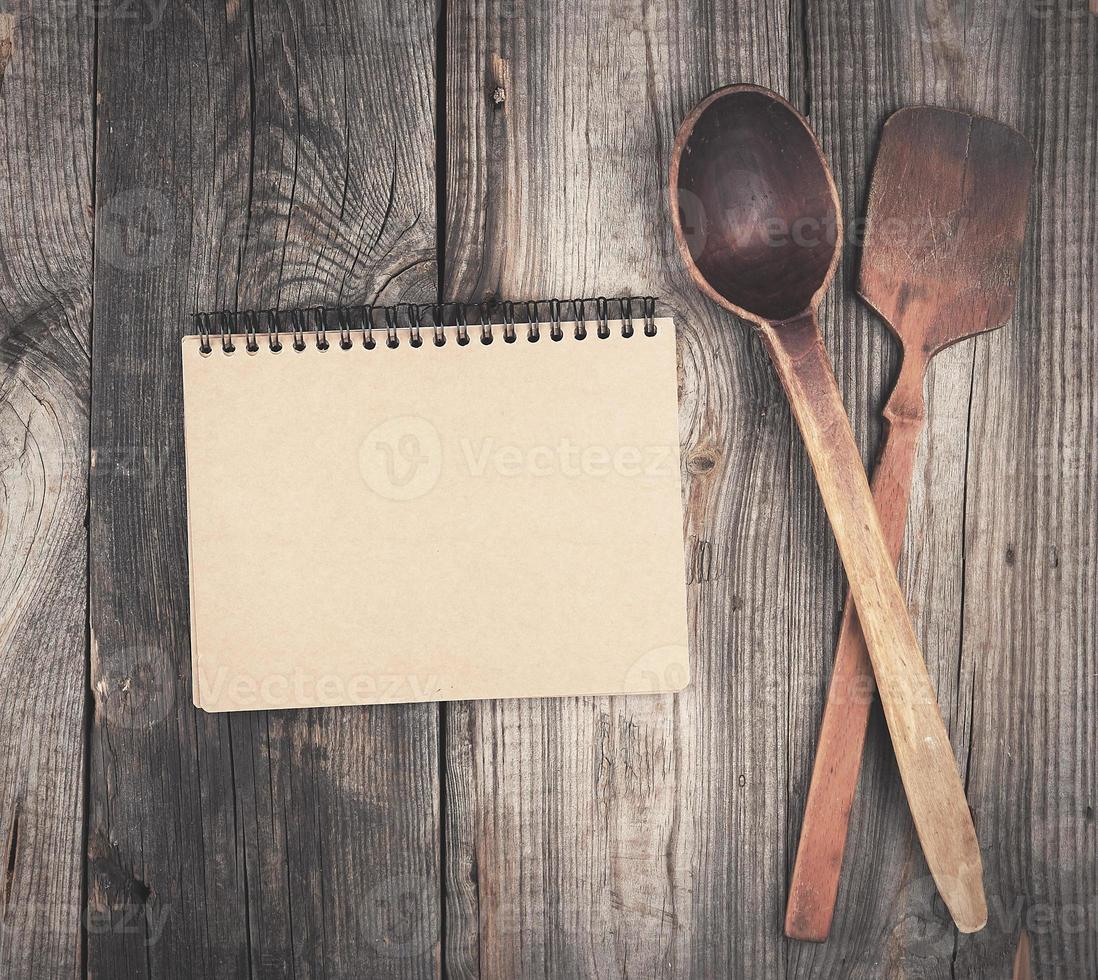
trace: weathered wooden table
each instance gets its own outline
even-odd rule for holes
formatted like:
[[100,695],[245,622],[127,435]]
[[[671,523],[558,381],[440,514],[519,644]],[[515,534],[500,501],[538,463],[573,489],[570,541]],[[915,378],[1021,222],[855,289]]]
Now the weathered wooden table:
[[[1025,931],[1036,977],[1098,976],[1098,431],[1095,237],[1098,202],[1098,23],[1084,0],[995,2],[538,2],[240,2],[21,0],[0,18],[3,223],[0,236],[0,976],[667,977],[1006,977]],[[437,297],[655,294],[679,317],[695,681],[681,696],[474,703],[207,716],[191,707],[178,339],[192,310]],[[984,845],[991,919],[984,933],[959,939],[946,923],[915,842],[879,717],[874,720],[833,936],[823,947],[786,942],[780,926],[843,593],[842,573],[802,447],[757,339],[694,293],[673,249],[665,200],[670,144],[684,112],[711,88],[742,79],[778,88],[808,112],[833,165],[850,227],[857,227],[879,126],[892,109],[920,101],[975,110],[1019,126],[1037,147],[1035,200],[1016,317],[1004,330],[953,349],[935,361],[902,573]],[[853,423],[868,460],[896,356],[883,326],[851,293],[858,255],[849,248],[822,319]],[[199,519],[250,520],[272,487]]]

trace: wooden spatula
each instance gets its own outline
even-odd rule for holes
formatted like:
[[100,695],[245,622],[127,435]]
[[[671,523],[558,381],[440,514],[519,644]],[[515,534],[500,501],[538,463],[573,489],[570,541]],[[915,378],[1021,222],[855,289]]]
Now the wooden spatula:
[[[904,350],[901,370],[884,412],[886,435],[871,487],[887,545],[895,561],[900,554],[916,449],[925,418],[923,382],[930,357],[961,339],[1002,326],[1013,309],[1031,189],[1033,153],[1025,137],[1006,125],[972,115],[930,107],[912,107],[895,112],[884,126],[871,186],[858,292],[884,318]],[[785,929],[790,938],[823,942],[830,928],[873,692],[872,668],[854,606],[847,597],[788,902]]]

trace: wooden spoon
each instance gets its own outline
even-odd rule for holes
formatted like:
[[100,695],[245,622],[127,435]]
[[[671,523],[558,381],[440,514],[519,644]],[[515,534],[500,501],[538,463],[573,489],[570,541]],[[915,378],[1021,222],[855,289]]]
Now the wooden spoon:
[[827,163],[805,120],[785,99],[763,88],[741,85],[718,90],[699,104],[681,125],[675,145],[670,178],[672,213],[677,241],[690,274],[703,292],[731,312],[756,324],[787,394],[808,451],[862,623],[911,813],[929,866],[941,894],[960,930],[971,933],[987,922],[980,852],[958,769],[879,522],[861,460],[819,331],[815,313],[837,265],[842,235],[837,193]]
[[[925,417],[923,382],[930,357],[963,338],[999,327],[1011,315],[1021,257],[1033,168],[1033,153],[1026,139],[1008,126],[969,114],[930,107],[912,107],[893,114],[884,127],[871,186],[858,292],[886,321],[903,348],[902,368],[884,412],[887,431],[873,480],[873,494],[891,557],[898,559],[901,550],[914,460]],[[789,896],[784,931],[792,938],[822,942],[830,930],[873,691],[872,668],[855,610],[847,597]]]

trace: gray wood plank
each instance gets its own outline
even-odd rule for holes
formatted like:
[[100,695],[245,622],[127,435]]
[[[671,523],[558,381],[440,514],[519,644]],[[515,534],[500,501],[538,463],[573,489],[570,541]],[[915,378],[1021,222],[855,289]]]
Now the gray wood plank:
[[3,189],[4,219],[0,227],[0,847],[0,977],[74,977],[80,973],[84,749],[86,717],[86,537],[91,235],[92,127],[91,81],[94,39],[85,20],[64,3],[45,2],[0,12],[0,185]]
[[[824,328],[854,428],[870,463],[878,443],[881,410],[895,377],[897,349],[883,325],[853,293],[858,261],[856,242],[880,127],[890,112],[903,105],[922,102],[974,109],[963,73],[974,79],[978,70],[965,61],[991,44],[1007,58],[1016,54],[1013,32],[1003,32],[1003,19],[974,14],[967,48],[957,18],[947,15],[934,22],[904,4],[885,9],[827,4],[810,6],[807,21],[807,102],[841,190],[848,233],[843,265],[824,311]],[[887,732],[878,711],[871,728],[831,938],[825,946],[791,945],[790,970],[796,976],[825,976],[839,968],[857,977],[949,975],[956,937],[938,899],[914,834],[891,754]],[[960,688],[959,662],[963,564],[962,549],[967,414],[971,383],[972,343],[945,352],[933,361],[927,386],[929,420],[916,465],[901,576],[942,709],[964,772],[968,729],[968,702]],[[814,724],[808,741],[790,746],[796,762],[793,784],[795,826],[798,833],[825,689],[807,684],[801,702]],[[823,678],[829,673],[832,651],[828,649]],[[820,640],[832,647],[833,634]]]
[[[1094,296],[1092,219],[1053,218],[1047,248],[1027,258],[1030,289],[1071,318],[1052,325],[1071,372],[1037,357],[1037,297],[1022,298],[1019,315],[1003,334],[960,346],[937,359],[928,386],[932,418],[920,455],[903,575],[984,838],[992,919],[983,935],[959,940],[947,923],[915,843],[880,719],[874,727],[833,940],[821,948],[784,943],[779,934],[785,877],[800,819],[844,585],[800,441],[789,437],[781,399],[750,344],[737,344],[686,291],[661,240],[659,183],[668,135],[688,104],[718,82],[767,77],[736,61],[722,73],[691,41],[690,14],[623,11],[521,17],[509,8],[451,7],[448,91],[450,159],[446,283],[451,297],[652,289],[687,314],[683,385],[690,523],[699,515],[717,557],[708,581],[695,583],[696,684],[666,712],[650,698],[453,706],[447,723],[448,963],[459,976],[634,973],[638,975],[1005,976],[1023,925],[1045,924],[1033,956],[1040,976],[1090,976],[1095,949],[1086,926],[1094,890],[1093,731],[1086,694],[1093,694],[1093,473],[1083,449],[1093,424],[1092,350],[1084,324]],[[808,7],[803,37],[795,15],[789,69],[792,95],[810,112],[835,167],[851,229],[860,215],[879,124],[899,105],[923,101],[977,110],[1024,128],[1069,175],[1045,166],[1060,214],[1093,214],[1093,22],[1075,10],[977,7],[930,18],[922,8],[827,5]],[[857,252],[850,248],[823,318],[852,419],[868,462],[896,358],[883,329],[852,295]],[[1045,449],[1018,477],[1044,510],[1013,509],[1019,526],[1001,552],[1016,564],[1021,540],[1058,563],[1033,602],[1034,580],[1008,573],[978,515],[1009,512],[996,472],[1018,444]],[[1038,423],[1037,393],[1052,390],[1075,425],[1064,463]],[[999,726],[1019,702],[1044,721],[1045,739],[1032,744],[1021,723],[1005,739]],[[637,82],[632,44],[643,48],[649,77]],[[567,72],[568,52],[580,52],[587,72]],[[1038,784],[1034,772],[1054,772],[1056,789]],[[1039,691],[1024,661],[1045,669]],[[739,22],[736,38],[768,36]],[[1060,269],[1053,246],[1068,248],[1068,268]],[[745,663],[743,647],[770,656]],[[1065,676],[1084,696],[1072,701]],[[996,678],[1018,678],[1002,692]]]
[[493,702],[448,707],[446,729],[447,964],[453,976],[778,976],[785,956],[778,933],[787,865],[788,729],[796,720],[787,663],[822,659],[806,649],[819,631],[805,620],[796,597],[820,592],[813,552],[825,532],[807,528],[806,486],[793,484],[791,424],[778,385],[754,337],[694,292],[675,252],[667,214],[666,176],[675,129],[691,105],[718,84],[747,79],[787,90],[791,39],[787,8],[755,3],[682,5],[549,3],[536,8],[461,0],[448,5],[446,295],[453,298],[658,294],[679,319],[682,372],[686,532],[705,562],[692,564],[693,684],[680,696]]
[[[191,706],[179,342],[194,309],[435,298],[434,26],[429,5],[330,3],[169,5],[144,32],[109,16],[100,22],[98,77],[97,232],[91,435],[96,459],[91,496],[91,616],[96,710],[91,732],[88,846],[89,908],[115,927],[88,933],[88,966],[95,976],[436,976],[439,968],[438,711],[432,706],[206,715]],[[257,487],[253,500],[233,500],[197,520],[261,520],[263,496],[278,489]],[[287,601],[308,602],[286,581]],[[265,583],[242,582],[242,600]],[[352,595],[361,583],[335,583]]]
[[970,800],[986,833],[989,890],[994,897],[986,936],[959,947],[956,976],[983,977],[1006,961],[1013,936],[1025,927],[1031,937],[1034,977],[1076,980],[1098,976],[1098,714],[1098,399],[1096,395],[1098,280],[1096,217],[1098,210],[1098,21],[1078,5],[1061,5],[1028,21],[1022,73],[1021,123],[1037,148],[1032,245],[1025,268],[1016,321],[1010,330],[976,345],[966,491],[965,574],[962,675],[969,679],[972,703]]
[[[1049,383],[1040,368],[1059,378],[1065,364],[1090,365],[1080,327],[1040,313],[1034,293],[1073,289],[1071,310],[1094,300],[1093,256],[1080,245],[1094,229],[1079,228],[1068,207],[1042,208],[1037,193],[1035,245],[1025,257],[1025,283],[1014,320],[1003,331],[959,345],[934,360],[927,389],[930,422],[920,450],[901,574],[967,785],[983,847],[990,923],[978,936],[957,937],[936,894],[910,824],[880,717],[871,732],[832,937],[826,946],[790,949],[790,973],[799,976],[1005,977],[1030,914],[1047,920],[1033,957],[1038,976],[1093,976],[1093,943],[1065,941],[1064,928],[1092,904],[1095,868],[1094,835],[1086,833],[1086,808],[1093,793],[1082,790],[1076,770],[1093,771],[1095,739],[1054,685],[1036,685],[1026,664],[1059,657],[1064,670],[1080,671],[1078,637],[1093,620],[1093,592],[1076,592],[1066,622],[1054,625],[1044,611],[1063,602],[1060,589],[1084,589],[1093,578],[1093,538],[1053,507],[1036,516],[1025,489],[1052,460],[1025,459],[1016,447],[1032,444],[1044,427],[1037,403]],[[1082,213],[1093,215],[1094,70],[1086,56],[1087,22],[1066,9],[978,4],[934,16],[904,3],[882,8],[827,3],[809,7],[806,80],[813,121],[835,168],[848,221],[860,217],[880,123],[903,104],[929,103],[978,112],[1020,127],[1044,154],[1046,145],[1062,153]],[[895,350],[883,326],[852,293],[858,254],[848,247],[840,283],[824,313],[825,329],[856,430],[867,450],[877,443],[877,414],[893,381]],[[1032,576],[1010,590],[1002,555],[1018,551],[1004,539],[1035,541],[1030,571],[1040,567],[1040,549],[1069,550],[1076,562],[1056,583]],[[1076,471],[1055,481],[1062,505],[1093,513],[1093,473]],[[1092,380],[1079,368],[1061,394],[1084,428],[1093,425]],[[814,743],[793,743],[794,819],[798,830]],[[1033,786],[1033,765],[1053,779],[1070,772],[1070,798],[1052,803]],[[1066,233],[1076,271],[1071,278],[1054,271],[1054,252],[1039,254],[1042,235],[1061,243]],[[1057,748],[1036,749],[1022,717],[1044,718]],[[1043,841],[1061,841],[1061,821],[1073,830],[1072,856],[1050,856]],[[818,719],[823,692],[806,684],[802,705]],[[1082,118],[1068,129],[1060,117],[1064,98]],[[1032,869],[1035,849],[1046,853],[1041,878]],[[1025,608],[1030,630],[1008,625]],[[1048,824],[1033,836],[1033,812]],[[1035,345],[1044,337],[1057,353]]]
[[[809,7],[802,39],[799,9],[620,6],[539,11],[461,3],[450,7],[448,294],[455,296],[657,291],[681,317],[687,492],[696,683],[682,697],[469,704],[445,708],[447,961],[453,975],[1004,976],[1022,926],[1031,934],[1036,977],[1095,975],[1095,522],[1094,404],[1095,22],[1069,5],[928,11],[905,4]],[[100,17],[95,384],[91,497],[93,668],[87,934],[92,974],[426,975],[438,971],[437,728],[429,707],[206,717],[190,708],[176,339],[191,308],[433,295],[431,12],[328,4],[275,11],[236,6],[152,13],[144,35],[124,18]],[[986,844],[991,920],[985,934],[956,943],[932,897],[879,723],[863,780],[835,936],[825,948],[788,945],[779,922],[844,584],[809,471],[778,390],[752,338],[691,294],[665,231],[662,180],[674,127],[691,103],[716,84],[747,78],[776,86],[809,108],[837,171],[848,218],[859,214],[879,120],[903,102],[928,101],[975,109],[1020,125],[1040,149],[1035,228],[1018,315],[1005,330],[937,359],[903,572]],[[4,843],[0,972],[71,976],[80,966],[81,729],[84,721],[85,511],[90,236],[92,19],[62,4],[12,19],[10,59],[0,14],[0,106],[8,139],[0,166],[14,206],[0,238],[0,485],[5,493],[0,558],[0,719],[0,843]],[[882,328],[850,295],[854,254],[823,314],[826,333],[867,460],[894,360]]]

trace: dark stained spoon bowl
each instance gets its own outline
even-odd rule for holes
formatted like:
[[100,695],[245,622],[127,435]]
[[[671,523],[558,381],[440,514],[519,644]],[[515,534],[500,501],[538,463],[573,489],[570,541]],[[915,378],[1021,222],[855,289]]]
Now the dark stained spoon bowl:
[[841,220],[836,189],[817,142],[793,107],[774,93],[751,86],[734,86],[719,90],[698,106],[680,129],[672,172],[672,193],[694,227],[687,229],[676,220],[676,229],[696,283],[711,298],[743,318],[756,322],[785,321],[815,307],[829,284],[840,255]]
[[822,342],[815,312],[838,263],[842,234],[838,197],[828,165],[808,124],[789,102],[769,90],[739,84],[716,91],[700,103],[681,125],[675,145],[670,178],[672,217],[679,247],[691,276],[703,292],[726,309],[758,326],[798,422],[837,542],[867,644],[908,803],[929,867],[944,901],[962,932],[977,931],[987,922],[979,847],[955,759],[897,578],[835,379]]

